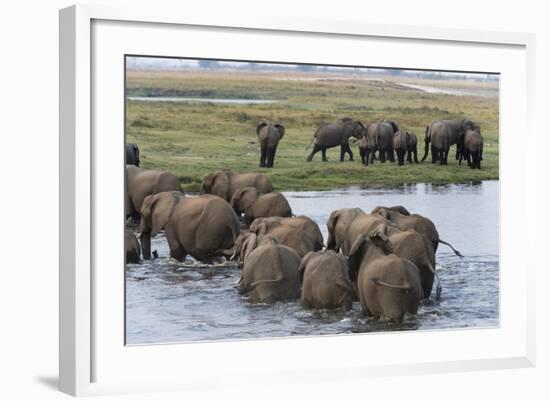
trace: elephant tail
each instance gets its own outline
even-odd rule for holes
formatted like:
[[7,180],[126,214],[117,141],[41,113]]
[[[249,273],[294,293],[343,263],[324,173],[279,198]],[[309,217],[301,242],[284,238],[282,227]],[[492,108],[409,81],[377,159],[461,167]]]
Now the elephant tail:
[[377,285],[384,286],[390,288],[398,289],[400,290],[407,291],[412,289],[411,285],[410,284],[400,285],[391,284],[381,280],[377,278],[372,278],[371,280]]
[[258,280],[248,285],[247,288],[244,289],[240,292],[243,294],[247,293],[251,291],[257,286],[261,284],[274,283],[278,283],[284,280],[284,277],[277,277],[279,278],[272,279],[268,279]]
[[444,244],[448,246],[454,251],[455,255],[459,257],[464,258],[464,256],[449,243],[443,240],[439,239],[438,242],[442,244]]
[[315,132],[313,136],[312,140],[308,146],[307,146],[305,150],[307,151],[315,141],[317,137],[317,134],[320,129],[319,127]]

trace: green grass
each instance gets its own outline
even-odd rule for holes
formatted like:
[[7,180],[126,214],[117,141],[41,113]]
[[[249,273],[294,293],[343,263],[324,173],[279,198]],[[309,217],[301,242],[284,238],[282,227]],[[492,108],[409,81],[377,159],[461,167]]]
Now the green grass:
[[[217,98],[280,99],[279,103],[264,105],[225,105],[206,103],[187,103],[127,101],[126,133],[127,141],[139,144],[143,168],[169,170],[179,177],[186,191],[198,191],[203,175],[215,170],[226,168],[239,172],[259,171],[270,176],[277,190],[320,190],[356,185],[383,184],[391,185],[416,182],[457,183],[498,178],[498,97],[458,96],[424,93],[395,84],[406,79],[397,78],[392,83],[387,76],[380,80],[350,79],[335,79],[311,80],[311,75],[297,74],[266,74],[130,71],[127,75],[127,95],[132,96],[203,96]],[[485,143],[484,156],[481,170],[472,170],[464,163],[460,167],[454,159],[454,147],[447,166],[431,165],[429,155],[427,161],[418,165],[374,164],[365,168],[361,163],[357,146],[352,146],[356,161],[339,163],[339,147],[327,150],[328,163],[322,163],[319,152],[311,163],[305,162],[308,153],[305,149],[312,139],[314,131],[322,123],[334,121],[344,116],[356,118],[366,123],[383,118],[396,120],[401,128],[414,132],[419,139],[418,154],[422,158],[424,129],[432,120],[468,117],[480,124]],[[279,145],[274,169],[259,169],[259,147],[254,127],[262,118],[284,124],[287,132]],[[416,79],[409,82],[420,85],[474,89],[479,84],[465,81],[432,81]]]

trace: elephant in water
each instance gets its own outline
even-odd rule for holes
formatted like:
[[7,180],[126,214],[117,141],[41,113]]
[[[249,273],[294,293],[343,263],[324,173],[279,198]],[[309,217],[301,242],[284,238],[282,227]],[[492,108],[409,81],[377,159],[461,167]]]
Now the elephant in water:
[[479,128],[473,130],[467,130],[459,142],[462,142],[461,147],[459,158],[459,165],[461,164],[462,158],[466,159],[469,166],[473,169],[477,168],[480,169],[483,151],[483,138],[480,132]]
[[362,309],[366,316],[371,318],[401,322],[406,315],[416,315],[422,296],[422,290],[418,268],[410,260],[398,256],[392,253],[392,245],[388,238],[381,232],[375,232],[371,234],[361,234],[352,245],[348,262],[351,276],[356,278],[359,298]]
[[[422,163],[427,158],[429,146],[431,142],[431,149],[432,163],[438,162],[442,165],[446,165],[450,148],[452,146],[459,143],[459,137],[470,129],[475,129],[475,125],[470,119],[456,119],[454,120],[438,120],[433,122],[428,126],[426,127],[425,138],[425,152],[422,159]],[[460,158],[457,150],[456,159]]]
[[182,197],[174,207],[173,211],[165,226],[165,233],[170,249],[170,256],[176,260],[183,261],[188,253],[197,260],[206,263],[212,263],[214,256],[230,256],[234,251],[234,243],[239,234],[240,224],[237,216],[232,208],[225,200],[213,195],[202,195],[194,197]]
[[[371,214],[377,214],[396,225],[402,230],[413,229],[421,234],[433,244],[434,253],[437,251],[439,243],[445,244],[451,248],[457,256],[462,257],[461,253],[454,248],[451,244],[439,238],[439,234],[434,224],[430,219],[418,214],[411,214],[401,206],[391,207],[379,207],[374,208]],[[403,213],[405,210],[408,214]]]
[[248,296],[248,299],[253,302],[273,303],[278,301],[295,299],[299,297],[300,291],[300,281],[298,271],[300,263],[300,258],[293,249],[281,244],[275,237],[268,235],[264,235],[258,241],[258,245],[254,250],[249,253],[244,262],[240,278],[236,285],[240,294]]
[[349,118],[343,118],[335,123],[329,124],[325,124],[318,128],[315,133],[312,142],[314,143],[314,147],[307,159],[308,162],[312,161],[315,154],[320,151],[322,152],[322,159],[325,163],[327,161],[326,154],[326,150],[333,147],[340,146],[341,150],[340,155],[340,162],[344,161],[345,152],[349,154],[349,160],[353,162],[353,153],[349,144],[349,138],[352,137],[359,139],[363,136],[364,126],[360,121]]
[[275,156],[279,141],[282,139],[285,133],[285,129],[283,125],[277,123],[275,124],[271,124],[266,121],[261,121],[256,128],[256,132],[259,139],[261,151],[260,162],[260,167],[264,167],[273,168]]
[[250,230],[259,236],[269,234],[277,238],[281,243],[294,249],[302,259],[309,251],[317,251],[322,249],[323,245],[323,236],[317,224],[307,216],[298,216],[285,218],[279,217],[259,218],[254,220],[250,226]]
[[248,173],[242,174],[234,173],[228,170],[222,170],[206,175],[203,179],[200,194],[211,194],[220,197],[230,203],[232,197],[237,190],[247,187],[255,187],[259,193],[268,193],[273,191],[273,187],[270,178],[263,174],[257,173]]
[[126,161],[125,161],[127,165],[133,165],[137,167],[141,166],[140,165],[139,148],[137,144],[133,143],[128,143],[130,144],[126,144]]
[[280,192],[272,192],[265,194],[260,194],[256,188],[252,187],[246,187],[238,190],[234,193],[230,203],[238,215],[244,212],[244,221],[247,226],[256,218],[277,216],[282,217],[288,217],[292,216],[292,210],[286,198]]
[[408,132],[399,131],[394,134],[393,141],[393,148],[397,155],[398,161],[398,165],[404,165],[405,157],[409,163],[413,163],[413,155],[414,157],[414,162],[418,164],[417,151],[417,139],[416,135]]
[[140,226],[140,236],[143,258],[147,260],[151,258],[151,238],[157,235],[160,231],[164,229],[175,209],[176,204],[186,195],[177,191],[169,191],[147,196],[142,203]]
[[133,232],[126,228],[125,233],[125,259],[126,263],[140,263],[140,248],[139,243],[136,237]]
[[143,201],[148,195],[155,194],[166,191],[174,191],[183,192],[180,186],[179,179],[174,175],[166,171],[148,170],[142,169],[132,165],[126,165],[126,216],[138,217],[140,212]]
[[[435,253],[432,243],[421,234],[413,229],[401,229],[378,214],[366,214],[360,209],[355,208],[351,209],[340,209],[332,212],[327,223],[330,238],[327,242],[327,247],[336,251],[340,248],[345,256],[349,256],[352,245],[361,234],[371,235],[379,233],[390,240],[395,254],[401,257],[409,259],[418,267],[423,291],[423,298],[430,298],[434,281],[437,276],[435,269]],[[441,285],[438,278],[437,285],[436,298],[439,298],[441,291]]]
[[310,252],[303,258],[299,268],[299,272],[302,282],[301,303],[304,308],[329,309],[341,308],[346,311],[351,309],[355,293],[353,286],[349,278],[347,263],[345,257],[331,250]]
[[381,120],[377,122],[369,124],[366,129],[366,135],[372,147],[372,152],[370,152],[370,163],[374,161],[376,151],[378,151],[381,164],[385,162],[387,158],[391,162],[395,162],[393,147],[393,134],[399,131],[398,125],[394,121],[388,120]]

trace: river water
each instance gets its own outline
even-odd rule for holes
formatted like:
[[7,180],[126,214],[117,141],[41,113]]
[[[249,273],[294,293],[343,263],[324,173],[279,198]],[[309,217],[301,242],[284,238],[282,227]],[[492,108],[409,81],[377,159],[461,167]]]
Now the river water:
[[132,344],[277,337],[295,335],[315,335],[397,330],[425,330],[499,326],[499,185],[498,181],[486,181],[478,183],[441,185],[416,184],[393,187],[369,187],[317,192],[285,192],[294,213],[308,215],[319,224],[326,241],[327,235],[326,220],[333,209],[358,206],[368,213],[376,206],[404,205],[411,213],[419,213],[433,220],[442,239],[452,243],[466,257],[460,260],[444,245],[440,245],[437,252],[438,271],[443,287],[442,300],[421,305],[417,317],[398,324],[368,322],[362,314],[358,301],[350,312],[312,311],[303,309],[298,301],[277,303],[273,305],[252,304],[238,294],[233,285],[239,278],[241,272],[236,266],[227,264],[211,266],[200,265],[190,259],[183,264],[168,259],[168,247],[162,234],[153,239],[152,249],[157,249],[161,258],[138,265],[128,265],[126,285],[126,343]]

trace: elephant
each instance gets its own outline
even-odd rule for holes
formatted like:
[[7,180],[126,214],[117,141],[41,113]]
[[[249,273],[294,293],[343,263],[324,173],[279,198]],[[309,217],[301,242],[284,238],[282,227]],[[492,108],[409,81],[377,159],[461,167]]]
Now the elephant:
[[164,229],[170,218],[177,204],[186,195],[177,191],[165,191],[157,194],[149,195],[144,199],[140,212],[141,213],[140,228],[140,239],[143,258],[147,260],[151,258],[151,238],[157,235],[160,231]]
[[140,165],[139,148],[137,144],[133,143],[128,143],[130,144],[126,144],[126,164],[129,165],[133,165],[137,167],[141,166]]
[[[423,162],[427,157],[429,148],[431,143],[432,164],[439,161],[440,165],[446,165],[450,147],[458,143],[459,137],[469,129],[474,129],[475,125],[470,119],[456,119],[454,120],[438,120],[433,122],[428,126],[426,127],[425,138],[425,152],[421,161]],[[458,151],[457,150],[456,159],[459,158]]]
[[258,245],[258,236],[254,232],[242,230],[240,233],[235,242],[234,249],[234,253],[230,259],[233,260],[238,259],[241,263],[245,262],[247,257]]
[[172,213],[165,226],[165,233],[170,249],[170,257],[183,262],[187,254],[199,261],[211,264],[215,256],[229,256],[233,254],[235,241],[240,232],[240,224],[237,216],[229,204],[225,200],[213,195],[202,195],[194,197],[182,197],[176,204]]
[[349,138],[353,137],[360,140],[362,138],[365,127],[362,122],[349,118],[341,118],[337,123],[325,124],[318,128],[315,133],[312,142],[314,146],[313,150],[307,158],[307,162],[311,162],[315,154],[320,151],[322,152],[322,159],[325,163],[327,161],[326,154],[326,150],[333,147],[340,146],[341,150],[340,155],[340,162],[344,161],[345,152],[349,154],[349,160],[353,162],[353,153],[349,144]]
[[367,317],[386,321],[401,322],[407,314],[416,315],[422,296],[422,290],[419,271],[415,264],[409,260],[392,253],[393,249],[390,240],[381,232],[374,232],[370,234],[362,233],[351,246],[348,264],[350,276],[356,277],[359,298],[363,312]]
[[378,151],[381,164],[386,162],[386,158],[391,162],[395,162],[395,159],[393,149],[393,137],[394,133],[398,132],[399,128],[396,122],[389,120],[381,120],[377,122],[369,124],[366,129],[366,135],[369,141],[372,145],[372,151],[370,154],[370,163],[374,161],[376,151]]
[[269,234],[277,238],[281,243],[294,249],[302,259],[309,251],[317,251],[323,249],[323,236],[317,224],[307,216],[297,216],[295,217],[280,217],[258,218],[254,220],[250,226],[250,231],[255,233],[259,236]]
[[[433,287],[434,279],[437,275],[435,268],[435,253],[432,243],[414,229],[401,229],[380,215],[364,213],[361,209],[355,208],[351,209],[340,209],[332,212],[327,223],[329,234],[329,238],[327,242],[327,248],[337,251],[341,249],[344,256],[349,256],[351,247],[358,237],[363,234],[371,235],[377,233],[381,233],[390,240],[395,254],[401,257],[411,260],[419,269],[424,298],[429,298]],[[436,298],[439,298],[441,291],[441,285],[438,278],[437,285]]]
[[212,194],[222,198],[229,203],[236,190],[246,187],[254,187],[261,193],[268,193],[273,191],[273,186],[270,178],[263,174],[257,173],[246,173],[244,174],[234,173],[229,170],[222,170],[206,175],[203,180],[200,192],[202,194]]
[[266,121],[262,121],[256,126],[256,131],[260,144],[261,149],[260,166],[261,167],[273,168],[275,156],[278,144],[285,134],[285,130],[284,126],[278,123],[274,124],[271,124]]
[[125,229],[125,258],[126,264],[131,263],[140,263],[140,246],[138,241],[136,237],[132,231],[128,229]]
[[370,155],[373,150],[373,147],[369,140],[367,136],[363,136],[357,143],[359,149],[359,153],[361,158],[361,162],[366,166],[368,166],[369,160]]
[[393,148],[397,155],[398,161],[398,165],[404,165],[405,157],[406,156],[408,162],[412,164],[413,154],[415,163],[418,163],[417,152],[417,140],[416,135],[408,132],[404,132],[400,130],[394,134],[393,141]]
[[479,128],[473,130],[467,130],[463,136],[460,142],[462,142],[460,154],[459,159],[459,165],[461,165],[462,158],[466,159],[469,166],[473,169],[478,168],[480,170],[483,151],[483,138],[480,132]]
[[300,295],[300,280],[298,270],[300,263],[300,256],[291,248],[281,244],[276,238],[270,235],[260,237],[257,247],[249,254],[244,262],[240,278],[236,285],[240,294],[248,296],[248,300],[253,302],[272,303],[279,301],[297,299]]
[[334,210],[330,215],[327,221],[328,234],[327,243],[327,249],[331,249],[337,252],[342,248],[343,255],[347,255],[349,248],[344,243],[347,233],[347,231],[352,222],[357,216],[366,214],[361,208],[344,208],[342,209]]
[[155,194],[166,191],[174,191],[183,192],[180,186],[179,178],[169,172],[153,170],[147,170],[131,165],[126,165],[126,217],[131,216],[138,219],[143,201],[148,195]]
[[439,243],[445,244],[451,248],[457,256],[462,257],[462,254],[458,251],[449,243],[439,238],[439,234],[434,224],[430,219],[418,214],[408,214],[401,213],[402,206],[393,207],[391,208],[377,206],[370,214],[377,214],[398,226],[401,230],[413,229],[423,235],[433,245],[434,253],[437,251]]
[[255,187],[246,187],[235,191],[230,203],[238,215],[244,212],[244,221],[247,226],[256,218],[277,216],[282,217],[292,217],[292,211],[287,199],[280,192],[272,192],[265,194],[260,194]]
[[301,305],[306,308],[325,309],[340,309],[347,311],[351,309],[355,294],[355,291],[349,278],[347,262],[344,256],[331,250],[312,252],[307,253],[302,260],[299,269],[299,274],[302,282]]

